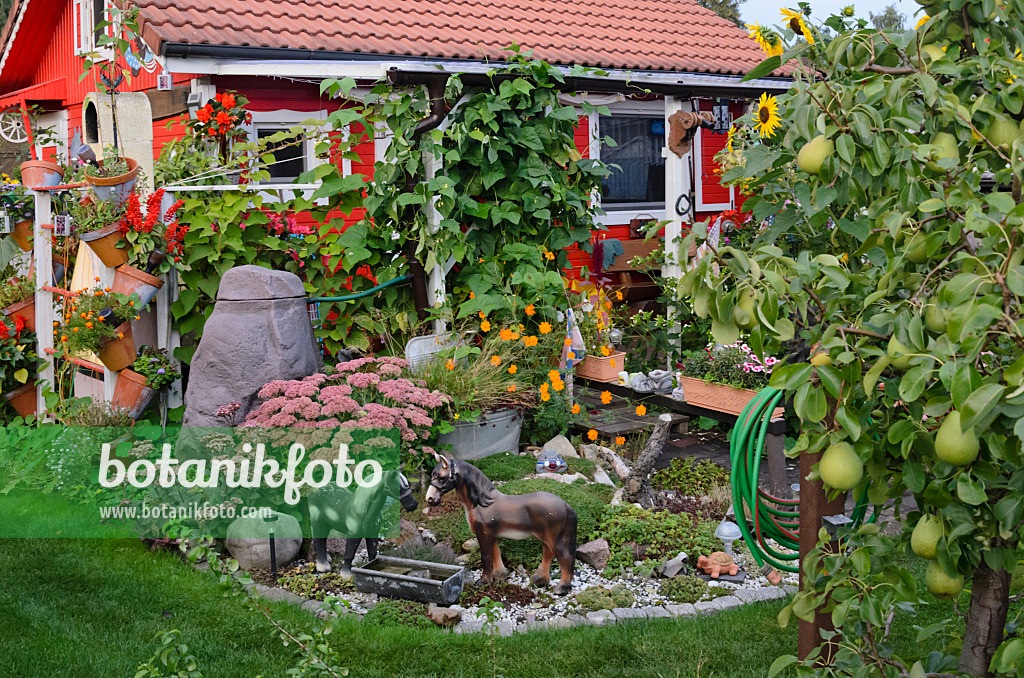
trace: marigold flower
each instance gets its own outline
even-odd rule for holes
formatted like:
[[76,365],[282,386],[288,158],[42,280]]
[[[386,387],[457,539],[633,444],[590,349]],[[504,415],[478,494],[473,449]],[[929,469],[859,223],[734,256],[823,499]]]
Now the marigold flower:
[[54,321],[53,324],[54,327],[59,327],[60,325],[60,323],[58,321]]
[[590,429],[587,434],[588,437],[591,441],[595,441],[598,437],[598,432],[594,429]]
[[575,415],[580,413],[581,409],[580,405],[578,403],[574,403],[570,409],[570,413]]
[[545,321],[540,324],[539,328],[540,334],[546,334],[551,332],[552,328],[551,324]]
[[490,331],[491,327],[491,325],[489,321],[485,320],[481,322],[480,327],[481,331],[486,333]]
[[615,445],[620,446],[624,445],[626,441],[625,437],[621,436],[617,436],[615,440]]
[[601,354],[606,357],[610,355],[610,351],[608,347],[609,346],[603,345],[600,350],[601,350]]
[[514,364],[513,364],[509,366],[508,370],[507,370],[509,374],[516,374],[518,367]]
[[545,392],[542,392],[540,397],[543,402],[546,402],[550,400],[550,395],[548,392],[544,391]]
[[87,322],[84,326],[88,329],[92,329],[93,327],[93,323],[91,322]]
[[637,416],[645,416],[647,412],[646,406],[642,404],[637,406],[636,411]]
[[455,365],[452,359],[447,359],[446,364],[446,368],[448,371],[452,371],[454,369]]
[[516,391],[516,386],[513,384],[507,387],[506,391],[510,393],[512,393]]
[[110,290],[113,288],[107,287],[103,289],[105,290],[104,291],[108,293],[112,291]]
[[79,330],[78,326],[71,329],[73,333],[77,333]]
[[494,366],[498,366],[501,362],[501,358],[497,355],[493,355],[490,360],[491,364]]
[[94,278],[95,282],[100,282],[101,278],[98,276],[97,276]]
[[602,403],[607,405],[611,402],[613,397],[610,391],[602,391],[600,398]]
[[68,337],[66,335],[62,335],[61,337],[61,341],[62,343],[66,343],[68,341]]
[[123,338],[124,336],[123,332],[119,332],[118,334],[117,332],[117,337],[119,338]]
[[530,304],[525,307],[525,311],[526,315],[531,316],[532,316],[536,313],[534,304]]

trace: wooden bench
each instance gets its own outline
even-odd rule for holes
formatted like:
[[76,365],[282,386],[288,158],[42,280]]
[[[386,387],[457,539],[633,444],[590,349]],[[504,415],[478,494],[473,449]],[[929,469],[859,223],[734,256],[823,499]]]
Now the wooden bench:
[[637,257],[646,258],[664,246],[658,238],[650,240],[622,240],[623,254],[618,255],[612,265],[605,269],[605,273],[614,274],[618,279],[617,283],[611,283],[610,288],[614,291],[622,291],[624,301],[631,304],[653,300],[660,296],[660,287],[647,273],[637,269],[631,262]]

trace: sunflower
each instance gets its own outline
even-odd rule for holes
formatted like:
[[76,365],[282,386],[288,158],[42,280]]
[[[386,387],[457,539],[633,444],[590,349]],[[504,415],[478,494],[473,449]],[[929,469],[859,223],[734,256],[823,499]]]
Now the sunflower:
[[923,15],[920,19],[915,26],[915,29],[919,29],[925,25],[929,21],[931,17],[928,15]]
[[811,44],[815,42],[814,37],[807,23],[805,22],[804,17],[801,13],[790,9],[782,9],[781,11],[784,21],[783,23],[798,36],[802,35],[807,42]]
[[774,31],[769,28],[763,27],[756,23],[745,26],[749,31],[750,37],[756,41],[768,57],[777,56],[781,56],[784,50],[780,36]]
[[773,136],[775,131],[781,124],[781,120],[778,114],[778,103],[775,96],[763,93],[757,103],[755,113],[756,122],[755,127],[758,131],[761,138]]

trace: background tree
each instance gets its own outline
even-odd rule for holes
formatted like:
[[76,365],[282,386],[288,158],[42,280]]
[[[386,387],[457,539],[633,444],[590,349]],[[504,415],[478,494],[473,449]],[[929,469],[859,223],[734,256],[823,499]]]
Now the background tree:
[[[842,652],[831,669],[802,666],[801,673],[896,676],[950,675],[950,667],[972,676],[1019,672],[1024,666],[1024,641],[1007,635],[1021,620],[1007,624],[1011,574],[1017,568],[1024,502],[1024,209],[1021,198],[1024,63],[1018,58],[1024,27],[1024,1],[954,0],[928,3],[929,19],[913,32],[887,34],[834,16],[825,21],[828,31],[801,25],[799,42],[788,47],[796,81],[784,96],[763,99],[750,123],[760,130],[754,141],[739,141],[741,158],[723,178],[756,187],[745,205],[759,221],[772,216],[749,252],[720,246],[684,276],[679,287],[699,315],[710,317],[715,341],[733,344],[743,327],[756,351],[789,351],[786,365],[773,371],[772,384],[790,396],[802,429],[792,455],[853,448],[843,463],[847,478],[864,478],[850,491],[880,505],[912,492],[919,508],[908,514],[902,546],[929,560],[926,587],[935,595],[955,598],[968,580],[971,591],[966,621],[940,625],[958,654],[896,658],[886,641],[888,613],[921,604],[919,583],[884,551],[869,527],[846,540],[839,554],[828,559],[819,554],[804,564],[805,587],[784,612],[810,620],[817,608],[831,612]],[[707,231],[698,225],[680,246],[682,260]],[[754,79],[781,67],[781,58],[771,57],[747,76]],[[939,631],[923,628],[922,639]]]
[[723,18],[742,28],[744,24],[740,17],[740,5],[746,0],[697,0],[698,4],[703,7],[711,10]]
[[905,29],[905,24],[906,16],[898,11],[895,4],[890,4],[884,8],[880,14],[876,14],[869,12],[869,18],[875,29],[880,31],[903,32]]

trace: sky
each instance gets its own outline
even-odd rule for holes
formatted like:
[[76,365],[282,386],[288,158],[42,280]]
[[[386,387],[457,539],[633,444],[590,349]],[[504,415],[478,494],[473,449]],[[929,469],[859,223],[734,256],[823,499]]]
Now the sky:
[[[808,0],[812,9],[811,19],[820,22],[850,4],[854,4],[856,16],[868,19],[869,13],[880,14],[888,4],[896,4],[897,10],[907,16],[907,25],[912,26],[917,22],[914,13],[921,7],[913,0],[876,0]],[[747,0],[740,5],[741,17],[745,23],[757,22],[763,25],[775,25],[781,23],[780,7],[791,7],[796,9],[798,5],[797,0],[793,0],[788,4],[783,0]]]

